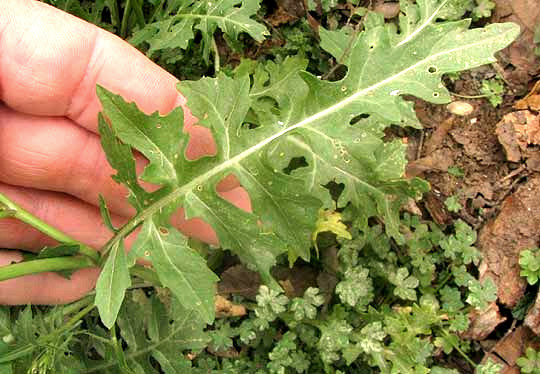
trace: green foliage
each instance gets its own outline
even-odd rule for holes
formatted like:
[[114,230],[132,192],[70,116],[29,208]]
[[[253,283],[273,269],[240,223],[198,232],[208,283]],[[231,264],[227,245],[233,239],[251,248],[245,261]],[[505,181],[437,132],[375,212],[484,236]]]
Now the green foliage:
[[276,61],[283,61],[290,56],[303,56],[309,60],[306,70],[316,74],[322,74],[328,72],[330,67],[329,63],[330,57],[321,47],[316,35],[306,19],[302,19],[293,24],[287,24],[280,28],[279,33],[273,34],[274,39],[283,40],[283,45],[271,49],[270,52],[274,57]]
[[360,266],[347,269],[343,275],[343,279],[336,285],[336,292],[339,296],[341,301],[349,306],[361,309],[365,308],[373,299],[373,289],[372,282],[368,275],[369,274],[369,270]]
[[169,0],[155,11],[151,23],[146,24],[143,28],[135,32],[130,40],[133,45],[138,46],[144,43],[149,45],[147,53],[150,56],[159,51],[176,49],[185,50],[191,41],[196,37],[196,33],[200,33],[202,39],[201,43],[202,55],[207,62],[213,45],[215,45],[214,34],[218,28],[223,32],[227,39],[234,41],[238,39],[240,33],[246,33],[260,43],[268,33],[266,27],[252,19],[259,8],[259,1],[226,0],[206,1],[177,1]]
[[324,304],[324,297],[319,294],[319,289],[313,287],[309,287],[305,292],[303,298],[294,298],[291,303],[290,309],[294,314],[294,318],[299,321],[306,319],[314,319],[317,314],[317,308]]
[[532,249],[526,249],[521,251],[520,254],[519,263],[521,268],[520,275],[527,278],[527,282],[531,285],[533,285],[537,283],[540,276],[540,251],[537,247]]
[[462,206],[459,202],[459,196],[455,195],[453,195],[449,197],[444,202],[448,210],[448,211],[457,213],[458,212],[463,208]]
[[267,327],[269,322],[271,322],[275,320],[279,314],[285,311],[289,301],[285,295],[281,295],[280,292],[270,289],[264,285],[260,287],[257,297],[257,308],[255,309],[255,313],[259,320],[261,327]]
[[500,374],[500,373],[502,369],[502,365],[494,362],[490,359],[489,358],[486,362],[476,367],[475,374]]
[[396,273],[391,273],[389,276],[389,281],[397,287],[394,290],[394,294],[399,297],[405,300],[410,300],[415,301],[417,298],[416,293],[414,289],[418,287],[419,283],[418,279],[413,276],[409,275],[409,272],[407,268],[399,268]]
[[540,374],[540,353],[534,349],[529,346],[526,350],[525,355],[521,357],[516,360],[516,364],[520,367],[521,373],[528,374]]
[[455,234],[447,237],[440,244],[445,256],[450,259],[459,259],[465,264],[469,264],[471,263],[478,264],[481,256],[480,253],[473,245],[476,241],[477,236],[475,231],[469,226],[461,220],[458,220],[455,225]]
[[488,100],[493,107],[497,107],[499,105],[503,102],[504,88],[504,83],[501,78],[496,77],[491,79],[483,80],[480,90],[481,93],[486,96]]
[[470,305],[476,308],[481,309],[485,309],[489,304],[497,299],[497,288],[494,282],[491,278],[487,277],[481,282],[476,280],[470,280],[468,286],[470,293],[466,300]]
[[[438,226],[421,222],[418,218],[405,215],[400,222],[400,230],[407,238],[407,242],[394,250],[389,244],[390,238],[379,223],[360,231],[358,222],[351,227],[352,239],[340,239],[335,277],[339,280],[336,286],[326,290],[332,297],[328,300],[316,287],[307,287],[302,297],[288,298],[281,292],[262,285],[255,299],[256,305],[243,298],[236,299],[248,307],[247,316],[218,320],[205,328],[204,315],[183,307],[173,294],[160,292],[150,297],[140,290],[128,291],[114,329],[109,334],[97,324],[97,313],[90,313],[85,320],[88,331],[78,339],[65,339],[65,335],[60,335],[59,342],[66,340],[64,349],[74,353],[69,357],[78,361],[79,372],[92,369],[105,373],[127,372],[208,373],[264,373],[356,373],[359,367],[366,373],[379,372],[384,374],[434,371],[442,373],[451,372],[441,367],[435,368],[434,354],[439,348],[448,355],[471,350],[469,343],[459,339],[457,333],[467,330],[469,301],[477,308],[493,291],[488,281],[478,282],[463,265],[455,266],[455,271],[445,272],[453,264],[462,264],[462,257],[447,258],[439,245],[448,238]],[[13,334],[15,342],[20,341],[19,332],[13,332],[10,315],[0,313],[0,334]],[[437,271],[430,271],[424,286],[410,274],[421,274],[429,262]],[[19,314],[19,326],[36,325],[25,314]],[[459,221],[453,231],[460,233],[467,231]],[[424,261],[413,260],[422,253]],[[466,279],[471,284],[459,286]]]
[[476,21],[482,18],[487,18],[491,16],[492,11],[495,7],[493,0],[449,0],[442,12],[442,18],[449,20],[456,20],[461,19],[464,15],[468,14]]
[[449,174],[455,177],[460,178],[464,177],[464,170],[456,166],[452,166],[447,169]]
[[[45,0],[44,2],[52,5],[60,9],[70,13],[89,22],[113,32],[120,26],[117,21],[117,17],[113,17],[118,13],[116,2],[112,0],[84,0],[80,1],[68,0]],[[106,9],[111,15],[111,22],[106,22],[103,18],[103,14]]]

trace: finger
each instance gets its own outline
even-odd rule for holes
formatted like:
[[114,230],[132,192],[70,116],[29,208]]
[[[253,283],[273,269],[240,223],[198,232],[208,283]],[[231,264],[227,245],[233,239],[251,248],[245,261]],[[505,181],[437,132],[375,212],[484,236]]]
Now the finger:
[[[185,106],[185,100],[176,89],[177,79],[149,60],[137,50],[116,36],[57,9],[33,0],[3,0],[0,5],[0,99],[9,106],[21,112],[41,115],[66,116],[93,132],[97,132],[97,113],[102,109],[95,93],[96,83],[101,85],[131,101],[135,101],[143,111],[166,113],[178,106]],[[196,121],[189,111],[184,110],[185,131],[193,135],[187,150],[188,157],[195,158],[215,152],[215,144],[208,129],[193,125]]]
[[119,38],[93,25],[43,3],[31,0],[3,0],[0,4],[0,91],[0,99],[16,110],[41,115],[66,116],[95,132],[97,128],[97,114],[100,108],[94,91],[97,83],[137,103],[146,112],[158,110],[164,113],[184,103],[184,99],[180,96],[175,88],[177,79],[153,63],[134,48]]
[[[99,249],[109,240],[112,235],[111,231],[105,226],[97,208],[74,198],[66,194],[16,187],[0,183],[0,191],[25,209],[45,222],[57,228],[74,239],[84,243],[95,249]],[[0,220],[0,242],[3,248],[21,249],[31,251],[36,251],[44,247],[57,244],[55,241],[31,226],[18,220],[5,218]],[[125,223],[125,218],[113,215],[112,219],[114,224],[119,225]]]
[[[0,282],[0,304],[17,305],[32,303],[33,304],[62,304],[71,302],[81,298],[93,289],[99,275],[99,269],[95,268],[89,268],[76,271],[72,274],[71,279],[66,279],[55,273],[43,273],[22,277]],[[21,253],[14,251],[0,251],[0,266],[8,265],[13,262],[18,262],[22,260]]]
[[[11,186],[0,182],[0,191],[34,215],[75,239],[96,249],[100,249],[110,238],[112,234],[104,224],[99,211],[96,207],[65,194]],[[56,243],[34,228],[14,219],[0,219],[0,242],[4,248],[22,249],[32,251],[36,251],[47,245],[52,245]],[[217,244],[216,234],[210,226],[199,219],[186,220],[183,211],[179,210],[175,215],[173,224],[187,236],[191,236],[208,243]],[[120,216],[112,215],[113,224],[118,227],[125,223],[128,219]],[[240,206],[245,203],[241,197],[243,192],[226,192],[226,194],[235,195],[236,203]],[[129,248],[134,237],[129,237],[125,246]],[[232,196],[227,196],[230,200]]]
[[[0,181],[14,185],[68,193],[82,200],[97,206],[99,194],[103,195],[114,213],[128,217],[136,213],[126,200],[127,190],[123,187],[110,178],[115,172],[108,163],[97,135],[78,126],[72,121],[62,117],[38,117],[17,112],[0,105]],[[239,185],[237,180],[229,178],[218,186],[221,191],[234,189]],[[143,157],[136,155],[137,168],[140,173],[147,163]],[[150,184],[144,184],[145,188],[151,189]]]

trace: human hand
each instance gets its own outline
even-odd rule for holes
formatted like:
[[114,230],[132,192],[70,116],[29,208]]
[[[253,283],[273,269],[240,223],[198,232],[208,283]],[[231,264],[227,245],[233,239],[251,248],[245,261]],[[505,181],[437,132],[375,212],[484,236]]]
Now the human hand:
[[[98,197],[101,193],[108,203],[115,224],[119,225],[135,213],[126,200],[127,191],[109,178],[114,172],[107,163],[97,132],[97,115],[101,107],[94,91],[97,83],[135,103],[147,114],[156,110],[163,114],[186,102],[175,88],[177,80],[121,39],[105,31],[35,0],[2,0],[0,6],[0,191],[35,215],[79,241],[98,249],[109,239],[111,234],[102,222],[98,207]],[[92,289],[99,273],[99,269],[84,269],[74,273],[70,281],[53,273],[44,273],[0,282],[0,304],[44,304],[65,303],[79,298]],[[0,219],[0,247],[34,251],[55,243],[33,228],[13,219]],[[186,157],[193,158],[216,151],[209,129],[195,126],[196,119],[185,111],[185,131],[191,135]],[[212,243],[218,242],[209,225],[199,220],[185,221],[180,211],[175,222],[184,233]],[[222,183],[220,194],[244,209],[249,209],[248,195],[233,181]],[[0,267],[22,259],[21,252],[10,250],[0,251]],[[145,160],[137,156],[138,170],[144,169]]]

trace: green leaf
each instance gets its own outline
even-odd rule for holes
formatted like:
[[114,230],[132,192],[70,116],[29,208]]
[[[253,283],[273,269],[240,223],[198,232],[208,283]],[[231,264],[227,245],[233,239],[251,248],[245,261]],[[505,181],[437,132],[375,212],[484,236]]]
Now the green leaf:
[[461,300],[461,293],[458,289],[448,286],[444,286],[440,291],[443,310],[447,311],[451,313],[454,313],[460,310],[465,306]]
[[470,280],[468,286],[469,290],[469,294],[466,300],[468,303],[474,307],[482,310],[488,307],[489,303],[494,302],[497,298],[497,287],[495,283],[491,277],[486,277],[482,282],[475,280]]
[[107,228],[113,232],[113,233],[117,232],[117,230],[114,226],[111,218],[110,213],[105,200],[103,196],[100,193],[99,198],[99,207],[102,219]]
[[452,260],[457,259],[463,261],[464,264],[469,264],[471,263],[478,264],[481,258],[481,253],[472,245],[476,242],[477,236],[476,232],[462,220],[458,220],[455,224],[455,234],[447,237],[440,241],[440,245],[444,252],[444,256]]
[[527,278],[527,282],[531,285],[533,285],[537,283],[540,276],[540,250],[536,249],[530,249],[522,250],[520,253],[519,263],[521,268],[520,275]]
[[265,26],[250,19],[258,12],[260,0],[254,0],[248,1],[238,0],[192,1],[170,2],[168,6],[159,16],[160,20],[149,24],[135,33],[130,41],[133,45],[137,46],[145,42],[151,46],[146,54],[151,55],[160,50],[177,48],[186,49],[189,42],[195,38],[194,29],[199,31],[202,37],[203,58],[208,61],[212,40],[218,27],[229,39],[236,40],[240,33],[246,33],[259,42],[263,41],[268,32]]
[[314,243],[317,250],[318,250],[316,241],[319,233],[324,232],[331,232],[335,234],[338,238],[343,238],[351,240],[352,237],[346,225],[342,221],[342,216],[339,212],[335,212],[326,210],[321,210],[319,213],[319,218],[317,219],[316,226],[312,234],[312,239]]
[[389,281],[397,287],[394,290],[394,294],[399,297],[405,300],[409,300],[416,301],[417,297],[415,289],[418,287],[419,283],[418,279],[411,275],[410,276],[407,268],[402,267],[398,269],[396,273],[391,273],[389,276]]
[[215,284],[219,278],[207,267],[203,258],[194,250],[188,247],[186,238],[171,226],[166,225],[162,226],[158,225],[152,220],[146,220],[132,249],[133,256],[143,252],[145,257],[151,260],[163,285],[169,288],[186,309],[195,310],[203,321],[210,323],[214,320],[214,304]]
[[270,322],[275,320],[279,314],[285,312],[287,308],[286,307],[289,301],[287,297],[279,292],[271,289],[264,285],[259,287],[259,292],[256,298],[257,302],[257,306],[255,309],[255,314],[261,322],[263,322],[262,326],[267,326],[269,321]]
[[[195,311],[189,311],[179,306],[168,308],[154,296],[149,299],[140,291],[128,296],[118,317],[118,325],[120,329],[120,333],[127,346],[124,351],[128,366],[136,373],[155,374],[162,372],[169,374],[181,374],[186,372],[187,364],[182,354],[186,350],[199,350],[205,347],[209,341],[208,337],[203,331],[204,323]],[[107,367],[114,369],[118,362],[114,360],[110,360]],[[155,362],[157,362],[163,371],[156,369]],[[111,373],[117,373],[119,370],[112,370]]]
[[99,311],[102,322],[109,330],[113,327],[124,298],[125,292],[131,285],[131,279],[129,273],[123,242],[118,242],[113,246],[102,270],[102,274],[99,278],[96,285],[96,296],[95,303]]
[[294,314],[295,320],[300,321],[304,319],[315,319],[317,312],[317,307],[323,305],[324,301],[324,296],[319,294],[319,288],[309,287],[305,292],[303,298],[295,298],[293,299],[289,308]]
[[359,309],[365,308],[373,299],[374,295],[373,291],[374,291],[371,278],[369,276],[369,270],[360,266],[358,266],[353,268],[347,269],[343,276],[343,280],[338,283],[335,290],[336,294],[338,294],[341,301],[349,306],[356,307]]
[[529,346],[526,350],[525,355],[521,357],[516,360],[516,364],[521,368],[521,373],[530,374],[528,373],[536,374],[540,374],[540,354],[534,349]]
[[463,208],[461,204],[459,202],[459,196],[455,195],[452,195],[447,198],[444,202],[448,210],[448,211],[457,213],[458,212]]
[[0,308],[0,334],[2,337],[7,335],[10,334],[11,328],[11,322],[10,311],[8,307],[2,306]]
[[484,363],[477,366],[475,370],[475,374],[500,374],[502,369],[502,365],[494,362],[491,358],[487,358],[489,359]]
[[[178,85],[199,125],[207,127],[212,131],[217,147],[217,154],[190,161],[184,157],[189,135],[183,133],[183,116],[180,108],[165,116],[144,114],[136,106],[99,87],[98,93],[111,128],[101,120],[102,139],[107,156],[118,172],[114,179],[126,185],[130,192],[130,201],[137,210],[137,215],[121,228],[105,249],[105,253],[144,221],[149,238],[137,253],[158,253],[156,268],[159,276],[179,296],[182,292],[172,279],[188,279],[178,261],[183,255],[170,254],[172,250],[187,253],[186,244],[165,243],[159,236],[158,226],[172,232],[169,222],[171,215],[183,205],[186,218],[202,218],[216,231],[220,245],[238,255],[242,261],[261,273],[263,281],[276,291],[279,287],[269,273],[277,257],[286,252],[291,263],[299,257],[309,262],[312,231],[321,207],[332,208],[332,195],[325,186],[332,183],[342,184],[343,190],[337,200],[338,207],[353,206],[358,212],[360,222],[375,216],[383,219],[386,232],[400,244],[404,241],[400,228],[400,208],[403,203],[427,190],[427,184],[417,179],[403,180],[406,161],[402,141],[383,142],[384,128],[391,124],[417,125],[412,103],[403,99],[403,95],[411,95],[435,103],[447,103],[451,97],[441,82],[442,75],[496,61],[493,54],[510,43],[519,33],[518,27],[511,24],[490,25],[481,29],[467,30],[470,22],[438,22],[439,12],[446,1],[424,0],[413,4],[404,2],[404,14],[400,18],[400,33],[391,25],[384,25],[381,17],[373,15],[366,17],[366,30],[351,37],[350,50],[343,62],[348,71],[342,81],[324,81],[304,71],[305,61],[299,58],[288,59],[280,65],[270,62],[256,68],[252,77],[246,74],[232,78],[223,75],[194,82],[185,81]],[[234,174],[250,195],[252,211],[248,212],[225,200],[217,191],[217,184],[230,174]],[[161,186],[152,193],[141,188],[135,174],[132,151],[141,152],[149,161],[140,179]],[[181,300],[187,308],[205,309],[205,320],[212,320],[208,296],[201,287],[190,290],[197,301]],[[197,258],[189,256],[208,277],[202,277],[207,285],[214,282]],[[407,297],[412,297],[412,279],[405,278]],[[305,160],[304,165],[292,167],[297,159]]]

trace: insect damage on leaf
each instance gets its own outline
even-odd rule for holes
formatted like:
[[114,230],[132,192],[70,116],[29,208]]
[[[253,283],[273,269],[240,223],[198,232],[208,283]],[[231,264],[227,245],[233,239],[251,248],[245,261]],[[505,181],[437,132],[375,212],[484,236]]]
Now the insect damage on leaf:
[[[364,31],[344,38],[340,31],[320,30],[321,45],[342,62],[348,70],[344,78],[334,82],[325,81],[304,71],[307,62],[299,57],[289,58],[279,64],[268,62],[257,66],[254,72],[183,82],[178,86],[199,125],[211,128],[217,147],[217,155],[191,160],[184,157],[189,136],[182,132],[183,118],[181,108],[165,116],[144,114],[135,105],[99,86],[98,94],[103,106],[103,113],[110,123],[101,125],[102,142],[111,164],[119,171],[114,179],[125,184],[130,192],[130,201],[137,210],[137,215],[117,233],[104,250],[109,251],[131,231],[142,223],[142,233],[134,244],[133,257],[150,252],[160,280],[169,287],[187,309],[196,310],[208,324],[213,320],[212,300],[215,275],[203,265],[205,260],[186,245],[185,239],[169,222],[171,214],[184,206],[186,218],[200,217],[216,231],[221,246],[232,251],[247,265],[259,271],[264,282],[274,289],[279,288],[269,273],[278,256],[287,252],[291,263],[299,257],[309,262],[312,235],[320,208],[331,209],[334,203],[327,187],[330,182],[342,185],[342,191],[337,200],[337,207],[353,207],[363,223],[375,216],[384,221],[386,233],[398,242],[405,240],[399,229],[399,207],[408,199],[417,197],[427,189],[427,184],[419,179],[403,180],[406,161],[402,141],[383,142],[383,129],[391,124],[418,126],[411,102],[405,101],[402,95],[411,95],[433,103],[447,103],[451,98],[441,81],[442,74],[468,69],[495,61],[493,54],[507,45],[517,36],[519,28],[512,24],[496,24],[469,31],[469,21],[438,22],[438,14],[447,1],[419,0],[415,4],[404,2],[398,30],[394,25],[385,25],[382,15],[370,14],[366,17]],[[249,193],[252,211],[248,213],[225,200],[215,191],[217,184],[232,173]],[[137,181],[132,153],[135,149],[150,161],[139,179],[161,185],[156,192],[145,191]],[[115,300],[106,294],[110,288],[98,288],[97,300]],[[305,166],[290,169],[291,160],[305,159]],[[100,277],[111,277],[105,271]]]

